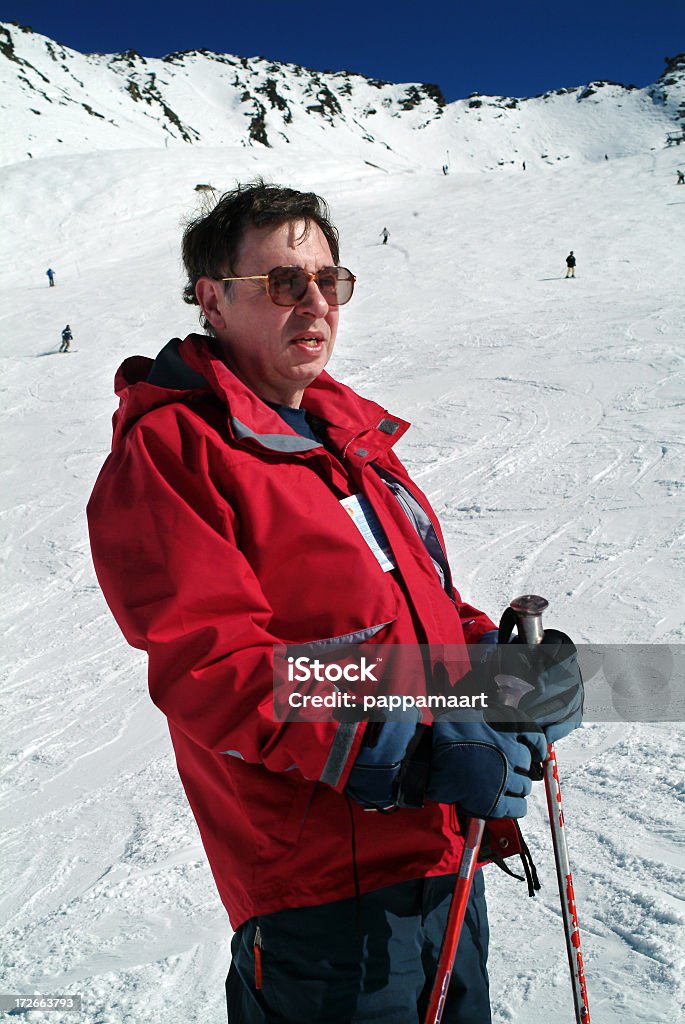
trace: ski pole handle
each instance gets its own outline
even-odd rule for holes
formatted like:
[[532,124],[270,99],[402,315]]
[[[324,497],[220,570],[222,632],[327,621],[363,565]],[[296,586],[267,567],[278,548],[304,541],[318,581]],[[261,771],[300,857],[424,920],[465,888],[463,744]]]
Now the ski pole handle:
[[547,609],[549,604],[547,600],[537,595],[526,594],[511,601],[510,606],[515,613],[518,630],[527,644],[534,645],[542,642],[544,631],[542,624],[542,613]]
[[[543,765],[543,773],[564,929],[567,953],[571,978],[576,1024],[591,1024],[584,970],[572,874],[566,838],[557,760],[554,746],[551,742],[548,746],[548,755]],[[515,614],[519,633],[527,644],[540,644],[543,638],[542,614],[548,606],[547,600],[537,595],[528,594],[515,599],[509,604]]]

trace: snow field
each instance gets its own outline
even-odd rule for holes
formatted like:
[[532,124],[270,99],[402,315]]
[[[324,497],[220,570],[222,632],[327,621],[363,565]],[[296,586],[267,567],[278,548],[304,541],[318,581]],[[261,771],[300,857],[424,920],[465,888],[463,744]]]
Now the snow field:
[[[319,191],[329,200],[342,237],[342,262],[359,275],[356,296],[343,311],[332,373],[415,424],[398,449],[441,516],[458,587],[495,617],[517,592],[541,592],[551,601],[547,620],[581,642],[683,643],[683,501],[682,366],[685,190],[674,187],[678,154],[668,150],[590,164],[577,161],[526,171],[442,175],[419,167],[373,169],[358,159],[305,158],[300,151],[130,149],[29,161],[0,170],[5,272],[0,283],[2,384],[2,558],[7,596],[3,611],[3,952],[0,992],[83,992],[83,1024],[211,1024],[224,1020],[223,979],[228,968],[230,934],[176,772],[164,721],[146,696],[144,657],[126,647],[103,602],[90,563],[83,507],[109,446],[113,370],[127,354],[154,354],[171,337],[196,329],[196,310],[182,304],[179,244],[182,219],[200,203],[192,188],[201,180],[223,187],[255,175]],[[593,1024],[671,1024],[683,1014],[683,826],[682,725],[590,724],[558,746]],[[527,900],[523,885],[489,869],[492,997],[495,1020],[512,1024],[573,1020],[543,792],[537,789],[524,828],[545,886],[536,900]],[[75,352],[58,356],[59,332],[70,322]],[[564,258],[572,247],[578,256],[577,280],[564,281]],[[25,1019],[55,1024],[59,1015],[33,1012]],[[57,288],[47,288],[46,267],[56,269]],[[377,237],[385,224],[391,233],[387,247]]]

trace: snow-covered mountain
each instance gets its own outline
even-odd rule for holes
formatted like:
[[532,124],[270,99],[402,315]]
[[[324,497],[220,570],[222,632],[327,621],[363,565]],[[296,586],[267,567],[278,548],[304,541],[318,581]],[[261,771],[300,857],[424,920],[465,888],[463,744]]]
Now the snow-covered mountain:
[[[685,191],[675,173],[685,169],[683,135],[683,57],[672,60],[659,82],[643,91],[597,83],[528,100],[478,97],[443,105],[437,92],[208,54],[184,54],[165,60],[79,55],[26,30],[3,26],[0,192],[0,454],[1,678],[0,993],[82,993],[81,1016],[36,1010],[25,1019],[42,1024],[224,1024],[230,932],[178,777],[165,721],[147,695],[145,657],[127,647],[104,603],[91,564],[84,508],[109,446],[115,368],[131,353],[153,356],[170,337],[197,330],[197,311],[181,302],[180,226],[208,200],[193,187],[263,177],[324,195],[341,233],[343,262],[358,275],[354,300],[342,309],[332,374],[412,423],[397,451],[438,512],[460,592],[495,617],[513,596],[532,590],[550,599],[547,621],[582,643],[681,646],[685,640],[683,380],[685,323]],[[559,744],[558,754],[593,1024],[671,1024],[684,1018],[682,728],[676,721],[645,724],[634,710],[630,720],[592,721]],[[544,794],[537,786],[523,827],[544,884],[536,899],[496,869],[488,869],[493,1017],[497,1024],[568,1024],[573,1015]],[[60,332],[67,322],[75,335],[70,354],[58,354]],[[564,280],[568,249],[578,257],[577,279]],[[266,140],[250,137],[261,103]],[[670,679],[674,702],[683,680]],[[440,172],[449,147],[450,174]]]
[[592,160],[633,154],[661,146],[667,133],[679,134],[685,127],[685,54],[667,60],[667,69],[655,84],[643,89],[601,81],[554,91],[529,99],[475,95],[447,104],[437,85],[386,83],[348,72],[322,72],[256,57],[244,58],[201,50],[171,54],[161,59],[146,58],[132,51],[115,55],[81,54],[22,26],[0,23],[0,87],[7,124],[2,145],[3,162],[93,150],[185,145],[295,147],[307,144],[331,153],[343,151],[394,166],[416,162],[418,151],[425,165],[449,163],[452,169],[472,170],[539,161],[552,164],[579,156]]

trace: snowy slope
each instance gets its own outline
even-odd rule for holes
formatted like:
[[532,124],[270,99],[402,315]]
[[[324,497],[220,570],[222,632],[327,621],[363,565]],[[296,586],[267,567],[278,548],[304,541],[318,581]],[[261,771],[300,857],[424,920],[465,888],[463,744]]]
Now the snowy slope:
[[[634,95],[578,102],[574,92],[539,101],[516,134],[520,153],[540,151],[540,139],[566,139],[570,156],[503,174],[491,155],[501,149],[496,105],[470,108],[471,170],[444,175],[425,158],[423,132],[398,128],[382,168],[369,167],[362,148],[339,145],[349,126],[305,127],[300,142],[245,146],[237,136],[212,146],[210,117],[196,143],[159,142],[163,127],[132,120],[115,132],[85,140],[71,99],[55,113],[31,160],[20,158],[33,125],[14,96],[13,154],[0,172],[3,237],[0,326],[3,526],[3,720],[2,961],[0,992],[82,992],[87,1024],[217,1024],[225,1019],[222,993],[230,936],[176,772],[164,721],[146,696],[144,657],[126,647],[104,605],[90,565],[83,508],[109,445],[112,373],[125,354],[154,354],[169,337],[195,329],[194,311],[180,301],[179,226],[200,201],[191,189],[198,180],[222,186],[257,174],[322,192],[331,203],[343,240],[342,260],[358,274],[358,292],[343,313],[332,373],[414,423],[399,451],[439,511],[460,590],[494,615],[520,591],[543,592],[552,604],[548,620],[581,641],[683,643],[683,335],[685,328],[685,188],[674,185],[685,151],[665,144],[664,121],[678,127],[678,110]],[[559,745],[593,1024],[669,1024],[683,1018],[683,789],[680,724],[593,723]],[[488,871],[492,929],[491,975],[495,1021],[518,1024],[573,1020],[542,793],[534,797],[525,829],[545,885],[536,901],[495,870]],[[607,138],[633,140],[607,161],[589,115],[593,110]],[[564,257],[571,247],[578,255],[578,280],[563,281]],[[73,355],[55,354],[66,321],[74,331]],[[83,58],[95,77],[110,58]],[[61,1015],[35,1012],[26,1019],[54,1024]],[[47,289],[46,267],[57,271],[57,288]],[[383,225],[391,231],[388,247],[378,245]],[[66,154],[54,143],[58,123]]]

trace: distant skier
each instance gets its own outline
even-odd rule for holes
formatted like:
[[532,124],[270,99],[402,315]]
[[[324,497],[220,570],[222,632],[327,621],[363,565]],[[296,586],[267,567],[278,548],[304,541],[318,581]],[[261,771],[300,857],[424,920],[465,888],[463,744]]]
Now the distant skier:
[[382,245],[386,245],[389,237],[389,233],[387,228],[385,226],[382,231],[380,236],[382,237]]
[[526,169],[526,164],[525,159],[522,163],[522,170],[525,171]]
[[59,352],[68,352],[71,340],[73,340],[73,336],[69,324],[67,324],[61,333],[61,342]]
[[566,278],[570,277],[575,278],[576,259],[572,250],[566,258],[567,271],[566,272]]
[[685,175],[682,170],[677,169],[679,170],[676,171],[677,175],[677,185],[681,185],[685,184]]
[[54,269],[50,268],[46,271],[46,275],[49,279],[49,286],[54,288],[55,284],[54,277],[55,279],[55,274]]

